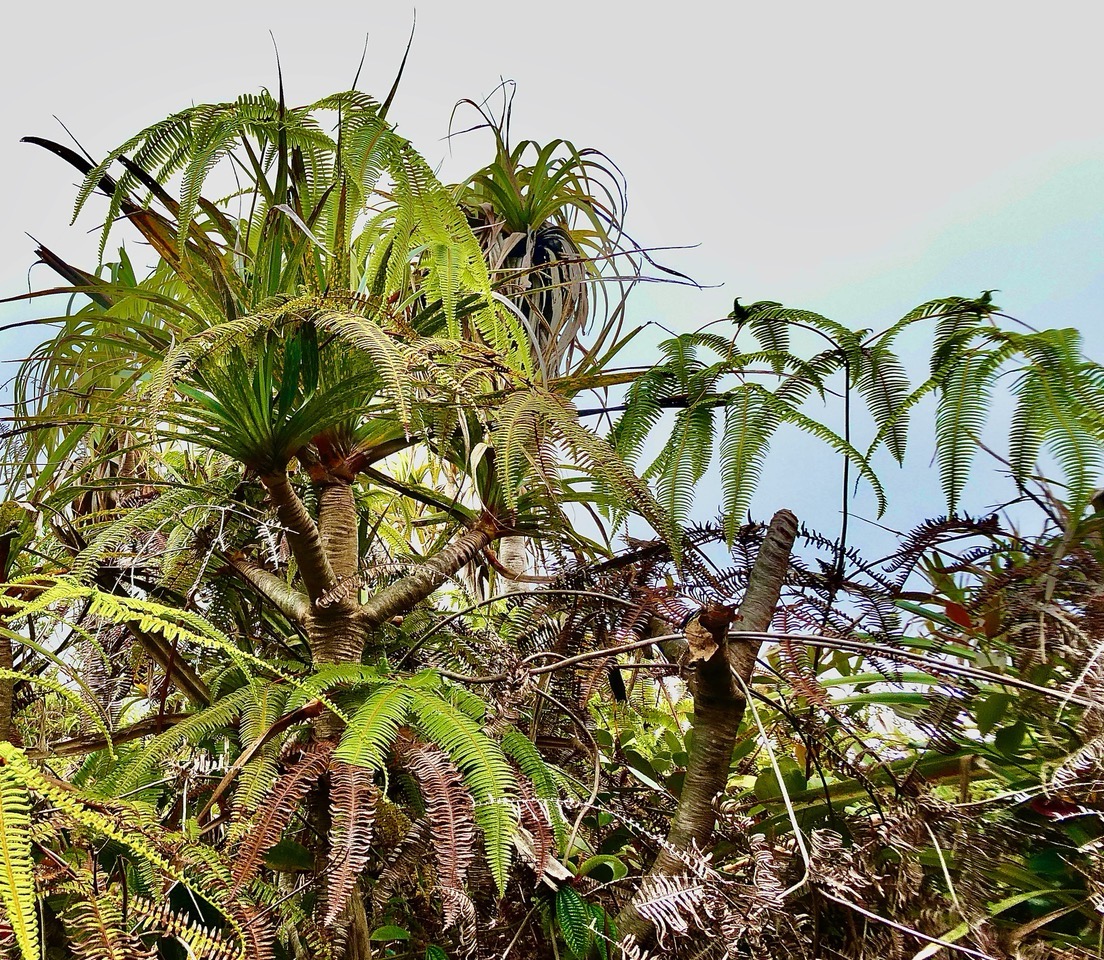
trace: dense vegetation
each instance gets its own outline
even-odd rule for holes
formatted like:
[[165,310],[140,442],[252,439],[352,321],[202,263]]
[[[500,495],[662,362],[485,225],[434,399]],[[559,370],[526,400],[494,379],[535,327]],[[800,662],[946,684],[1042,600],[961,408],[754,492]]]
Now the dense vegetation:
[[[1104,510],[1091,499],[1104,457],[1104,369],[1082,357],[1075,330],[1029,330],[1001,314],[988,293],[927,302],[883,330],[856,330],[811,312],[760,301],[639,350],[650,332],[630,325],[633,288],[641,278],[672,278],[625,231],[618,171],[602,154],[561,141],[511,144],[506,118],[482,112],[494,159],[461,185],[445,186],[388,121],[389,105],[352,90],[295,109],[267,93],[187,109],[143,131],[98,162],[53,142],[33,139],[84,174],[77,213],[97,194],[108,197],[100,266],[84,270],[43,246],[37,255],[60,279],[35,295],[65,312],[40,319],[44,341],[19,367],[3,439],[5,498],[0,517],[0,936],[13,957],[162,958],[487,957],[1099,957],[1104,905]],[[948,516],[926,521],[881,559],[850,547],[846,525],[856,479],[887,502],[872,462],[905,461],[910,414],[931,409]],[[797,429],[825,444],[821,481],[841,484],[844,525],[819,533],[795,502],[764,524],[746,516],[772,437]],[[959,511],[992,394],[1001,389],[1014,409],[1002,464],[1024,528]],[[931,337],[930,370],[913,383],[894,345],[913,328]],[[147,243],[157,264],[147,273],[106,245],[118,232]],[[694,491],[715,478],[722,495],[716,522],[695,522]]]

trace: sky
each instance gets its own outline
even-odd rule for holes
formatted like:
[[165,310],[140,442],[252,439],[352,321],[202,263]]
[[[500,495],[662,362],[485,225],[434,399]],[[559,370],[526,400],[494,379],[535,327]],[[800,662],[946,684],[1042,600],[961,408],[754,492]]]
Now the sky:
[[[1036,326],[1075,326],[1083,331],[1090,356],[1104,360],[1104,126],[1098,100],[1104,83],[1096,4],[991,2],[863,3],[682,2],[661,7],[615,0],[546,4],[420,0],[411,57],[390,116],[447,180],[461,177],[488,158],[489,142],[477,134],[446,141],[455,102],[488,96],[504,78],[517,82],[513,129],[516,138],[564,138],[602,150],[621,167],[629,186],[628,228],[641,244],[694,247],[668,253],[665,262],[695,277],[704,289],[649,287],[637,302],[633,319],[684,331],[727,313],[734,296],[804,306],[851,325],[881,328],[928,298],[994,288],[1004,310]],[[398,68],[414,16],[411,3],[191,0],[187,5],[120,0],[101,6],[54,0],[8,12],[8,42],[0,67],[0,183],[0,296],[26,291],[34,237],[73,261],[94,257],[97,222],[90,216],[69,227],[75,179],[62,161],[18,140],[28,134],[64,139],[58,118],[96,155],[175,109],[277,84],[273,40],[278,46],[289,100],[301,103],[350,85],[368,37],[360,88],[383,97]],[[813,468],[803,447],[777,447],[755,507],[763,514],[784,505],[832,517],[836,467],[826,455]],[[904,475],[885,477],[901,519],[942,509],[928,438],[919,429],[915,462]],[[28,347],[20,336],[0,334],[0,356],[9,360]],[[979,480],[974,509],[1000,496]],[[26,305],[0,307],[0,321],[28,315]],[[33,285],[51,282],[41,266],[29,276]]]

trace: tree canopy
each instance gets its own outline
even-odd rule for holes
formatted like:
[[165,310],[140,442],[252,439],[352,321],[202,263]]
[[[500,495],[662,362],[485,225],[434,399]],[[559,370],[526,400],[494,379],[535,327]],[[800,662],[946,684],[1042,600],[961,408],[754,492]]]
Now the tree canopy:
[[[40,318],[43,342],[19,365],[2,440],[5,499],[0,516],[0,934],[17,957],[309,958],[889,956],[1092,957],[1102,950],[1104,510],[1093,498],[1104,458],[1104,368],[1083,356],[1076,330],[1028,330],[992,303],[992,291],[931,301],[874,331],[766,300],[639,349],[651,332],[635,322],[632,292],[643,279],[679,279],[626,232],[621,174],[608,157],[565,140],[512,143],[507,118],[471,103],[493,156],[463,183],[446,185],[388,119],[391,106],[352,89],[294,108],[279,90],[186,109],[145,129],[98,161],[56,142],[28,137],[82,173],[75,214],[104,202],[100,264],[80,268],[44,246],[36,253],[59,280],[31,297],[65,312]],[[867,557],[849,542],[847,521],[856,480],[884,507],[893,490],[875,469],[881,455],[904,464],[911,417],[931,410],[947,515],[921,523],[888,557]],[[747,515],[764,462],[784,426],[824,443],[823,482],[840,483],[844,525],[818,531],[799,503],[781,504],[766,523]],[[981,446],[999,462],[1035,528],[962,512],[964,486]],[[897,343],[913,327],[930,333],[930,365],[911,380]],[[1006,450],[994,452],[983,429],[997,390],[1013,404]],[[718,517],[702,523],[694,495],[716,474]],[[135,268],[134,240],[148,246],[152,269]]]

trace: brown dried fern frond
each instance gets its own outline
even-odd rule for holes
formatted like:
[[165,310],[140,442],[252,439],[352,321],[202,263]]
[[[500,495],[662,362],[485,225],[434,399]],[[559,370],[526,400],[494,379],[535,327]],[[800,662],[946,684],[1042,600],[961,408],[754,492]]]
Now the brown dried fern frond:
[[276,783],[267,796],[256,821],[240,842],[236,852],[231,893],[235,893],[251,879],[261,867],[265,853],[278,842],[304,799],[328,767],[336,743],[328,740],[313,743],[304,750],[299,760],[290,767]]
[[322,923],[326,926],[332,925],[345,906],[368,859],[375,820],[375,808],[379,793],[372,779],[373,771],[336,759],[330,769],[330,844]]

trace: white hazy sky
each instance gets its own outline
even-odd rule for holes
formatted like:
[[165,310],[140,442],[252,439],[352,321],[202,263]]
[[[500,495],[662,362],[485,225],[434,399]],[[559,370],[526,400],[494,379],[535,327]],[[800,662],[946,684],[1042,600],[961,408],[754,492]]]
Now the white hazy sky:
[[[1104,78],[1099,42],[1104,14],[1098,4],[985,2],[675,3],[660,5],[599,0],[546,3],[420,0],[414,48],[391,116],[446,178],[462,176],[485,158],[478,134],[450,150],[443,139],[455,101],[486,96],[503,77],[517,81],[514,138],[563,138],[602,149],[621,166],[630,186],[629,230],[646,245],[699,244],[666,260],[718,289],[649,289],[635,318],[686,330],[727,312],[735,295],[808,307],[847,323],[880,327],[929,297],[998,288],[997,303],[1035,326],[1079,326],[1098,360],[1104,355],[1104,331],[1096,317],[1104,296],[1104,124],[1099,104]],[[39,1],[7,9],[0,132],[0,293],[25,291],[33,247],[26,232],[74,260],[94,250],[92,217],[68,227],[75,177],[60,160],[17,140],[28,133],[63,139],[56,114],[93,155],[114,146],[133,131],[189,103],[224,99],[277,82],[270,29],[279,46],[289,100],[302,102],[350,85],[366,33],[371,39],[360,87],[383,97],[401,59],[413,12],[409,2],[114,1],[104,4]],[[927,468],[928,448],[905,484],[918,509],[940,509],[937,480]],[[794,466],[781,459],[767,480],[783,484]],[[10,358],[26,343],[0,338],[0,354]],[[765,493],[762,511],[784,505]],[[0,316],[10,320],[27,309],[8,307]],[[42,268],[31,279],[41,285],[50,279]]]

